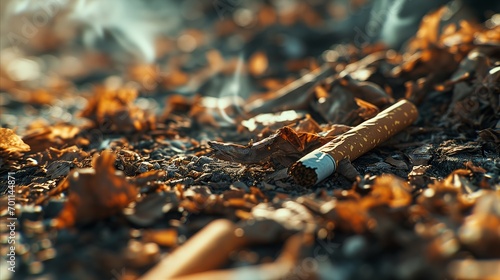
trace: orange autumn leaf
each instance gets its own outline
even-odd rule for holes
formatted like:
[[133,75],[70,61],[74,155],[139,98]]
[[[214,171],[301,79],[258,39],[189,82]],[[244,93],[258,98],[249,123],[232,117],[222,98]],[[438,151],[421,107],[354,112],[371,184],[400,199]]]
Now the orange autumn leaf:
[[425,16],[422,21],[419,29],[416,35],[409,44],[409,49],[412,50],[425,49],[438,42],[439,31],[439,27],[443,14],[448,10],[445,6],[440,9]]
[[0,128],[0,151],[5,151],[10,153],[21,152],[26,152],[30,150],[30,146],[23,142],[23,141],[19,136],[15,134],[13,130],[5,128]]
[[364,119],[366,120],[371,118],[378,114],[380,111],[377,106],[374,105],[368,102],[358,98],[354,98],[354,99],[356,103],[359,107],[358,112],[359,110],[359,116]]
[[147,242],[153,242],[161,246],[166,247],[173,247],[177,246],[178,240],[178,234],[176,230],[174,229],[151,229],[153,230],[148,230],[144,232],[143,239]]
[[154,90],[157,86],[160,80],[160,71],[158,65],[151,65],[145,64],[147,65],[135,65],[129,69],[128,74],[131,80],[138,82],[143,89],[148,90]]
[[87,224],[94,221],[108,217],[117,213],[134,200],[138,192],[135,186],[127,182],[121,171],[116,171],[114,167],[116,156],[110,152],[102,152],[100,156],[94,159],[93,168],[89,168],[74,170],[69,174],[67,179],[62,182],[68,185],[69,193],[69,197],[63,209],[55,220],[53,225],[58,228],[70,227],[76,225]]
[[490,258],[500,258],[500,231],[498,230],[500,227],[500,213],[499,209],[500,201],[500,192],[487,191],[489,192],[483,192],[481,196],[478,198],[471,215],[467,217],[458,232],[461,242],[479,257]]
[[12,161],[18,159],[22,157],[22,153],[27,152],[31,150],[30,146],[24,142],[19,136],[15,134],[15,132],[10,129],[4,128],[0,128],[0,169],[5,166],[8,167],[12,167]]
[[188,74],[178,69],[175,69],[170,72],[166,74],[162,77],[162,82],[164,87],[168,89],[173,89],[180,86],[184,85],[189,82],[189,78]]
[[70,124],[61,123],[53,125],[51,125],[44,123],[37,123],[35,122],[30,125],[28,130],[23,138],[23,142],[24,141],[30,146],[33,153],[45,151],[46,149],[53,148],[60,148],[68,145],[79,144],[78,134],[80,133],[80,128]]
[[267,69],[269,64],[267,56],[262,52],[257,52],[250,57],[249,64],[249,72],[254,76],[261,76]]
[[295,131],[299,133],[301,132],[310,133],[318,133],[322,131],[322,129],[318,123],[309,115],[306,115],[305,118],[298,123],[295,128]]
[[365,209],[360,206],[358,201],[354,200],[345,200],[341,201],[334,200],[325,203],[321,208],[326,218],[334,222],[335,226],[339,231],[352,233],[353,232],[358,233],[362,233],[368,230],[369,224],[369,217]]
[[397,177],[393,175],[389,174],[385,174],[376,178],[375,182],[374,182],[372,191],[369,196],[363,199],[362,205],[367,208],[378,205],[387,205],[393,208],[403,207],[409,205],[412,200],[412,187],[408,183]]
[[93,96],[89,100],[88,104],[80,114],[80,116],[87,118],[94,122],[94,125],[98,127],[104,132],[122,132],[141,131],[154,129],[155,123],[154,117],[133,103],[138,96],[137,90],[133,88],[120,88],[115,90],[102,87],[97,87]]

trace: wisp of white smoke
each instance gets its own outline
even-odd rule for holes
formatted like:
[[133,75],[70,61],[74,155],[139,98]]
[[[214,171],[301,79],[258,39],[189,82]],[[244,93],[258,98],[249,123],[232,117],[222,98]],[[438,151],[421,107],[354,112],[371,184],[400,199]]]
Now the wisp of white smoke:
[[179,2],[155,0],[148,1],[134,0],[42,0],[6,0],[2,5],[2,22],[5,23],[9,18],[34,14],[49,10],[63,14],[62,24],[66,21],[74,24],[81,25],[83,32],[83,41],[90,45],[94,44],[98,39],[103,37],[105,33],[109,34],[125,49],[136,54],[149,62],[153,61],[155,57],[155,38],[160,34],[169,34],[181,28],[182,18],[179,12]]

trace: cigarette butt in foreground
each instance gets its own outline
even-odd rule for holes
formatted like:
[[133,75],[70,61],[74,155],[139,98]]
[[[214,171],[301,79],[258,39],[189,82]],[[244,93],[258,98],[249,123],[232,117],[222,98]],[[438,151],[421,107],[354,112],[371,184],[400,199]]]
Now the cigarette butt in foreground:
[[[213,270],[200,273],[192,274],[177,278],[172,279],[175,280],[196,280],[200,279],[207,280],[223,280],[246,279],[266,279],[264,280],[298,278],[294,275],[301,259],[301,251],[308,246],[304,240],[303,234],[299,233],[288,238],[284,245],[283,251],[275,262],[237,268]],[[315,271],[306,271],[300,270],[300,279],[315,279]]]
[[340,161],[347,158],[352,161],[367,152],[413,123],[418,118],[418,112],[415,106],[410,102],[406,100],[401,100],[378,114],[374,117],[362,123],[334,139],[330,142],[306,155],[292,165],[289,170],[289,173],[299,185],[311,186],[323,180],[335,172]]
[[[245,246],[253,244],[266,244],[275,242],[280,239],[285,230],[281,224],[273,220],[268,219],[243,221],[236,224],[228,220],[220,219],[210,223],[192,237],[185,243],[147,272],[141,279],[168,279],[181,277],[186,277],[193,274],[213,275],[205,272],[221,268],[227,261],[231,252]],[[283,258],[290,254],[282,254]]]
[[238,227],[233,223],[228,220],[217,220],[212,222],[188,240],[185,244],[181,246],[161,261],[141,278],[143,280],[169,279],[195,273],[197,273],[218,268],[226,262],[230,253],[244,244],[244,239],[235,232]]

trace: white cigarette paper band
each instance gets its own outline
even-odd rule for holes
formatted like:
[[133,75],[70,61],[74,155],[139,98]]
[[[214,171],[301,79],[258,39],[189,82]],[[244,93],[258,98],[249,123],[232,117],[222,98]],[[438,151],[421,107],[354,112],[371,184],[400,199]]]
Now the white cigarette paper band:
[[315,171],[317,179],[315,184],[321,181],[329,176],[335,172],[336,168],[336,163],[333,157],[326,153],[319,151],[315,150],[300,159],[299,162],[301,162],[303,166],[313,169]]

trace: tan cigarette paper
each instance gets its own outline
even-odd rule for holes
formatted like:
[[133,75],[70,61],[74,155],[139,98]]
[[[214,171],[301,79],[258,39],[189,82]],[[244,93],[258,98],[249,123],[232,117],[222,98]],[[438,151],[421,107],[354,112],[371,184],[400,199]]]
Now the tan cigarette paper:
[[141,278],[143,280],[169,279],[195,273],[202,272],[218,268],[227,261],[230,252],[238,248],[244,244],[244,240],[235,234],[236,225],[228,220],[217,220],[212,222],[192,237],[183,245],[177,249],[161,261]]
[[346,158],[352,161],[375,147],[382,142],[388,139],[408,126],[416,120],[418,116],[417,108],[410,102],[406,100],[401,100],[378,114],[374,117],[364,122],[345,133],[339,136],[323,146],[311,152],[292,165],[289,170],[289,173],[298,184],[308,186],[316,184],[331,175],[337,168],[340,161]]

